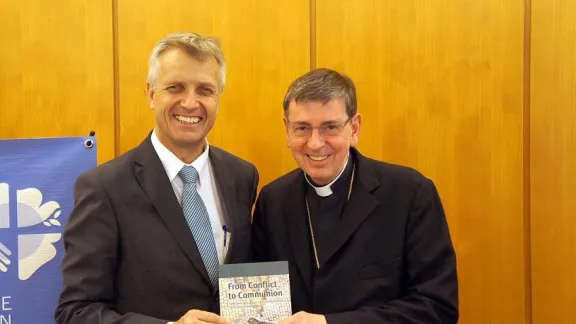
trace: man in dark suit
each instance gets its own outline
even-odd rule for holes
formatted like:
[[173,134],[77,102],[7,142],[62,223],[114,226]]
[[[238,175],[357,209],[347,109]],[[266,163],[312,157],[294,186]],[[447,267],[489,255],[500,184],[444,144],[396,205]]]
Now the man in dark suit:
[[253,222],[255,256],[257,261],[276,261],[285,260],[289,261],[293,315],[280,323],[360,323],[445,324],[456,323],[458,319],[458,297],[456,259],[441,201],[433,183],[415,170],[374,160],[363,156],[353,147],[357,146],[362,118],[358,113],[354,83],[347,77],[329,69],[318,69],[305,74],[292,83],[284,100],[284,119],[287,135],[287,144],[300,168],[285,175],[264,187],[257,201]]
[[95,323],[155,324],[178,323],[229,323],[219,316],[218,283],[218,265],[224,263],[248,262],[252,259],[250,212],[256,196],[258,173],[253,165],[209,144],[205,137],[214,124],[225,79],[225,61],[218,42],[214,39],[190,33],[177,33],[166,36],[155,46],[150,57],[147,87],[147,97],[155,115],[155,129],[138,147],[78,178],[75,190],[75,204],[64,234],[66,252],[63,263],[63,288],[55,316],[57,323],[82,324]]

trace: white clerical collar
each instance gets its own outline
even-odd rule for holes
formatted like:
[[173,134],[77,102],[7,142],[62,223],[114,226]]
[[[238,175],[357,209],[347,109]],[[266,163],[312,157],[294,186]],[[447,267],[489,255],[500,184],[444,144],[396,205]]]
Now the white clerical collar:
[[169,178],[170,182],[172,182],[180,172],[184,165],[190,165],[194,167],[200,175],[203,169],[207,165],[209,157],[209,145],[207,139],[206,141],[205,148],[202,154],[197,158],[191,164],[187,164],[182,161],[172,152],[164,145],[160,141],[157,136],[155,129],[151,136],[151,141],[154,148],[162,163],[167,174]]
[[304,174],[305,178],[308,183],[316,192],[319,196],[323,197],[327,197],[331,195],[332,195],[333,191],[332,191],[331,187],[339,178],[343,173],[346,168],[350,154],[348,152],[348,154],[343,167],[339,173],[335,178],[335,179],[328,184],[324,186],[318,187],[313,185],[306,174],[305,172]]

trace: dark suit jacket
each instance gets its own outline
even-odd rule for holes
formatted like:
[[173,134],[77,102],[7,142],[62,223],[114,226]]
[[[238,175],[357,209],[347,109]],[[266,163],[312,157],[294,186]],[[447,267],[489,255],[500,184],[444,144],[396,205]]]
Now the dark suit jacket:
[[442,205],[435,187],[431,181],[412,169],[373,160],[362,156],[353,148],[352,153],[357,160],[356,175],[350,200],[347,204],[325,259],[325,264],[314,274],[315,266],[305,203],[306,182],[300,169],[287,174],[263,188],[258,199],[253,220],[254,245],[256,261],[289,261],[292,305],[294,312],[304,311],[326,315],[327,323],[400,323],[445,324],[456,323],[458,319],[458,297],[456,259]]
[[[75,190],[75,206],[70,217],[64,234],[65,254],[62,267],[64,284],[55,316],[57,323],[82,324],[112,323],[135,324],[165,324],[178,319],[190,309],[200,309],[219,313],[219,301],[216,292],[212,289],[207,272],[165,170],[148,137],[143,143],[131,151],[80,176],[77,180]],[[226,263],[249,262],[252,257],[250,215],[257,191],[258,173],[254,166],[214,146],[210,146],[209,156],[224,211],[225,222],[231,234]]]

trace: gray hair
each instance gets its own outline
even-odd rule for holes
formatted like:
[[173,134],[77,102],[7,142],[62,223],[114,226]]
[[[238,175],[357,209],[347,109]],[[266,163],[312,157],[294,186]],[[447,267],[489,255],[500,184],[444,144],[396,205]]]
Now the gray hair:
[[284,113],[287,118],[289,106],[291,101],[300,102],[321,101],[325,103],[333,99],[340,98],[344,98],[346,110],[348,117],[352,117],[356,115],[357,111],[357,105],[356,90],[353,81],[347,76],[330,69],[322,68],[312,70],[296,79],[289,87],[283,102]]
[[154,90],[158,71],[158,65],[159,59],[163,53],[172,48],[177,48],[182,50],[195,59],[200,61],[204,61],[210,58],[214,58],[219,65],[218,78],[218,90],[220,94],[224,90],[226,75],[226,61],[219,42],[216,38],[210,37],[205,37],[195,33],[181,32],[177,32],[168,35],[161,39],[155,46],[150,54],[147,81]]

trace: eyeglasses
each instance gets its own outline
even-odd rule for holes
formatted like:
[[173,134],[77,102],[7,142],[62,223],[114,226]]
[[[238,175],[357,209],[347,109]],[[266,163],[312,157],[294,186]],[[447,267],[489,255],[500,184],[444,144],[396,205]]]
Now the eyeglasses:
[[345,122],[341,123],[330,123],[321,125],[317,127],[313,127],[309,125],[298,123],[292,123],[288,121],[287,124],[290,136],[297,139],[305,139],[310,138],[312,134],[314,129],[317,129],[320,136],[324,138],[328,138],[338,136],[342,131],[344,127],[353,117],[349,117]]

